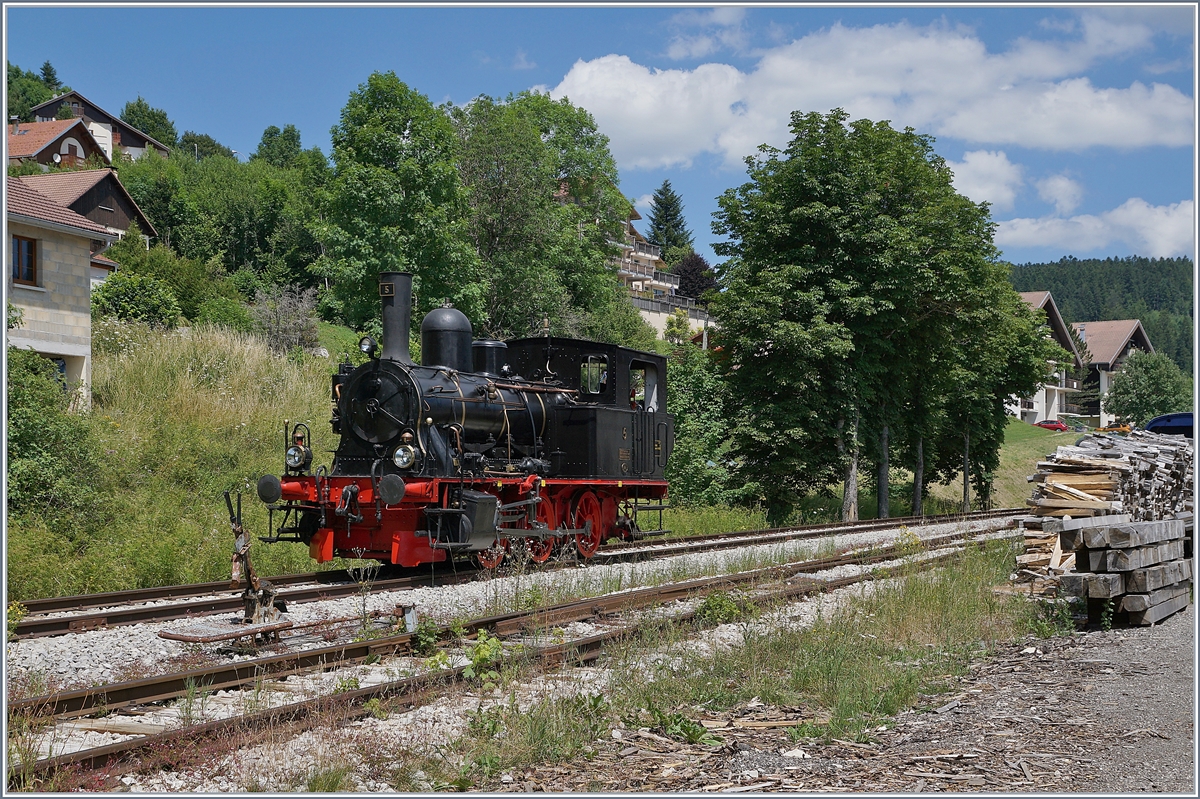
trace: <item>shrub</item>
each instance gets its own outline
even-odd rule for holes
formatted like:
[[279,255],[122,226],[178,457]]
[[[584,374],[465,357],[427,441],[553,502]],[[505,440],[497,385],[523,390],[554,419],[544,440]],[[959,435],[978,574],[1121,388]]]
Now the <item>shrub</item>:
[[180,310],[174,296],[168,287],[153,277],[126,272],[118,272],[113,274],[91,293],[92,315],[94,319],[106,317],[141,321],[155,326],[174,327],[180,316]]
[[316,289],[303,289],[297,286],[273,286],[258,290],[252,312],[255,320],[273,350],[286,354],[297,348],[314,349],[319,343],[316,313]]
[[8,502],[10,512],[18,512],[52,503],[65,508],[81,507],[91,494],[87,479],[97,467],[86,420],[81,415],[70,412],[71,396],[61,379],[54,363],[33,351],[8,348],[7,414]]
[[240,332],[251,332],[254,328],[254,321],[245,305],[235,299],[224,297],[211,297],[201,304],[193,321],[199,325],[220,326],[229,328]]

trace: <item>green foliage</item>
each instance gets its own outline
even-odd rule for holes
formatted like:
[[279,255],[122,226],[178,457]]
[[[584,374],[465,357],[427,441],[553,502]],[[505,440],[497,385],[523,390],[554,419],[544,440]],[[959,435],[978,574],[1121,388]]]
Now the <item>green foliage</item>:
[[[283,418],[307,422],[315,433],[314,452],[329,450],[329,361],[309,358],[297,365],[272,354],[261,340],[220,328],[194,327],[187,333],[153,330],[141,324],[101,322],[95,326],[104,341],[93,352],[91,412],[67,414],[63,391],[47,373],[31,387],[17,363],[26,353],[9,352],[9,510],[7,531],[9,600],[227,579],[232,540],[221,492],[234,489],[252,498],[257,477],[282,470],[281,426]],[[312,569],[306,547],[256,543],[252,552],[256,569],[264,576]],[[264,531],[267,517],[261,503],[246,500],[244,507],[246,529]],[[28,472],[13,468],[21,460],[29,462]]]
[[664,180],[662,184],[653,194],[648,218],[648,225],[645,236],[648,242],[660,246],[665,254],[667,250],[679,248],[691,248],[693,244],[693,236],[687,228],[683,213],[682,200],[672,187],[669,180]]
[[648,708],[649,714],[664,735],[693,744],[709,746],[719,746],[723,740],[708,730],[702,725],[679,712],[665,713],[651,703]]
[[481,318],[485,284],[479,261],[468,240],[466,195],[454,163],[456,140],[454,129],[446,115],[390,73],[374,73],[351,95],[332,134],[335,170],[323,202],[322,217],[312,226],[325,246],[325,255],[312,266],[313,274],[331,280],[331,289],[322,298],[323,315],[358,328],[379,315],[377,283],[379,272],[404,270],[415,274],[415,291],[420,303],[420,315],[448,299],[471,318]]
[[345,790],[349,784],[349,778],[353,769],[350,765],[342,764],[340,765],[315,769],[306,779],[305,786],[309,793],[337,793]]
[[51,99],[55,94],[55,89],[47,85],[37,73],[25,70],[7,61],[7,104],[9,116],[18,116],[21,122],[33,122],[31,109]]
[[28,614],[27,608],[19,602],[11,602],[7,605],[6,612],[6,631],[7,635],[6,640],[10,641],[15,640],[17,626]]
[[[6,437],[7,441],[7,494],[9,515],[35,511],[48,506],[68,515],[83,511],[95,497],[92,477],[100,462],[85,416],[70,411],[71,398],[54,363],[33,351],[9,347],[7,352],[8,364]],[[80,532],[68,527],[66,537],[75,538]]]
[[198,160],[214,156],[219,156],[232,159],[236,157],[233,150],[219,143],[211,135],[198,133],[188,130],[180,138],[178,147],[182,150],[184,155],[190,154]]
[[359,690],[361,686],[357,677],[349,676],[344,676],[337,679],[333,689],[333,693],[345,693]]
[[678,346],[690,342],[692,334],[688,314],[684,309],[678,309],[667,319],[663,336],[665,340],[673,345]]
[[374,718],[381,720],[386,720],[389,714],[387,712],[379,698],[372,698],[365,702],[363,706],[366,711]]
[[239,300],[223,296],[215,296],[204,300],[196,311],[193,319],[193,323],[215,326],[222,326],[241,332],[252,332],[255,328],[255,322],[246,306]]
[[463,672],[464,677],[470,680],[476,680],[480,683],[483,690],[489,691],[495,688],[500,678],[499,672],[494,667],[499,663],[503,653],[502,643],[499,638],[489,636],[486,631],[482,629],[478,632],[476,642],[469,648],[468,655],[471,661],[465,668]]
[[730,622],[738,618],[741,614],[741,610],[736,601],[725,592],[719,591],[706,595],[697,609],[695,617],[698,622],[708,625],[718,625]]
[[1135,425],[1141,426],[1156,416],[1168,413],[1191,410],[1193,402],[1193,381],[1169,357],[1157,352],[1153,354],[1136,351],[1128,357],[1115,377],[1103,401],[1105,411]]
[[1194,266],[1190,258],[1148,258],[1141,255],[1120,258],[1084,259],[1066,257],[1055,263],[1025,264],[1011,267],[1010,279],[1017,291],[1050,291],[1067,323],[1137,318],[1141,320],[1156,351],[1168,355],[1182,369],[1190,373],[1192,367],[1193,287]]
[[261,159],[267,163],[278,168],[289,168],[295,165],[301,156],[301,138],[299,130],[293,125],[288,124],[281,130],[276,126],[272,125],[265,129],[256,151],[250,156],[251,160]]
[[6,329],[20,328],[23,324],[23,310],[15,306],[10,302],[6,301]]
[[120,113],[121,120],[171,149],[176,146],[178,135],[174,124],[170,119],[165,111],[151,106],[139,95],[136,101],[127,102]]
[[69,104],[64,102],[58,108],[55,118],[58,120],[68,120],[76,118],[74,112]]
[[40,77],[42,81],[51,92],[58,92],[62,84],[58,77],[55,69],[48,59],[43,64],[40,71]]
[[670,483],[673,503],[686,506],[729,504],[742,497],[733,475],[736,463],[731,450],[731,394],[728,384],[722,381],[711,350],[702,350],[688,342],[674,349],[669,357],[667,376],[668,381],[667,408],[675,420],[675,444],[665,473]]
[[158,326],[172,327],[179,321],[180,309],[169,287],[152,276],[135,272],[118,271],[110,276],[91,293],[91,310],[93,318],[110,316],[125,320],[135,320]]
[[[713,233],[731,237],[716,250],[729,258],[722,270],[723,291],[709,305],[718,322],[713,339],[723,349],[721,365],[738,412],[732,434],[740,478],[766,502],[774,521],[788,517],[798,497],[849,476],[861,453],[882,460],[888,453],[873,446],[885,425],[904,451],[929,436],[971,434],[978,443],[972,464],[986,486],[1001,442],[1008,396],[1033,392],[1053,352],[1044,345],[1040,328],[1008,284],[1006,268],[996,263],[989,210],[956,193],[945,161],[934,153],[930,137],[866,120],[849,123],[843,110],[826,114],[794,112],[791,122],[793,138],[785,151],[763,146],[759,157],[748,161],[751,181],[722,195]],[[934,458],[943,470],[951,461]]]
[[440,636],[440,628],[436,623],[428,619],[422,619],[418,624],[413,636],[413,650],[415,654],[423,657],[431,655],[436,649]]

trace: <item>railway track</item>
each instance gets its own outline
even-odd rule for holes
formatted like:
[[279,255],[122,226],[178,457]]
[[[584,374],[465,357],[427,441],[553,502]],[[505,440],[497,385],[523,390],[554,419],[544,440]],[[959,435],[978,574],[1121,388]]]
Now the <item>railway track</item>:
[[[101,727],[112,727],[115,712],[136,718],[202,687],[209,692],[237,689],[291,676],[371,662],[411,651],[416,640],[413,634],[401,633],[368,640],[353,641],[126,682],[24,699],[8,703],[9,718],[37,719],[43,724],[73,724],[71,720],[98,713],[104,716]],[[600,596],[548,607],[473,619],[464,625],[468,637],[485,630],[506,639],[570,622],[593,619],[620,620],[622,615],[726,589],[757,587],[756,601],[767,603],[787,601],[895,573],[900,565],[827,581],[804,576],[849,564],[864,566],[897,560],[910,552],[899,544],[864,552],[858,552]],[[331,699],[328,695],[200,724],[194,724],[46,758],[15,770],[27,778],[69,766],[93,769],[109,766],[137,751],[193,741],[203,736],[281,722],[304,724],[319,709],[329,710]],[[336,702],[349,716],[363,715],[362,704],[372,698],[400,694],[417,694],[420,701],[435,692],[436,686],[461,675],[462,666],[385,682],[337,694]],[[617,624],[592,636],[537,648],[536,662],[556,664],[567,660],[585,662],[598,657],[606,645],[627,636],[635,626]],[[923,560],[919,568],[930,568],[961,552],[976,533],[955,533],[925,540],[924,544],[930,551],[953,546],[955,551]],[[675,623],[692,619],[694,609],[670,616]]]
[[[61,635],[117,626],[165,621],[236,611],[242,608],[241,590],[231,589],[227,581],[138,589],[97,594],[32,600],[22,603],[28,615],[16,625],[14,632],[18,639]],[[1002,509],[940,516],[906,517],[776,528],[654,541],[624,542],[602,548],[591,560],[597,564],[644,560],[698,552],[892,528],[1009,517],[1024,514],[1024,509]],[[361,586],[344,569],[267,578],[281,591],[279,598],[290,604],[340,598],[357,594]],[[481,570],[473,565],[458,564],[425,573],[372,580],[372,591],[402,590],[439,584],[454,584],[477,578]],[[166,600],[193,600],[171,604],[146,604]]]

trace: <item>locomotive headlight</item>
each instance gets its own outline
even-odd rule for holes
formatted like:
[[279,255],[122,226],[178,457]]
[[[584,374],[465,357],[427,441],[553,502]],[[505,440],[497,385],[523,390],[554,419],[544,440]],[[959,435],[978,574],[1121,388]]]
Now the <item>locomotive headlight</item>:
[[376,352],[378,346],[374,339],[369,336],[365,336],[360,339],[359,346],[359,350],[374,360]]
[[288,467],[294,469],[306,468],[311,461],[312,455],[311,450],[304,446],[294,445],[287,450],[285,454],[285,461]]
[[415,460],[415,451],[413,447],[408,445],[401,445],[394,450],[393,459],[394,464],[399,468],[403,469],[411,467]]

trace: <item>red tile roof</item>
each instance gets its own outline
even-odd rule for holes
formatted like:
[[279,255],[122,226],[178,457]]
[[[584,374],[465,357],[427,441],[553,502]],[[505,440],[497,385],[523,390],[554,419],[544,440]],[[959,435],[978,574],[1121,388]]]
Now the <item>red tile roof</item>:
[[118,267],[119,263],[101,254],[93,254],[91,260],[93,264],[100,266],[106,267],[110,269],[114,269]]
[[8,177],[6,185],[7,189],[7,214],[55,224],[77,229],[82,234],[91,234],[96,237],[112,239],[113,235],[105,228],[59,204],[25,184],[18,178]]
[[100,150],[81,118],[64,120],[56,120],[44,122],[27,123],[23,122],[16,125],[8,125],[8,158],[27,158],[35,156],[48,145],[75,125],[82,125],[82,132]]
[[1091,363],[1101,365],[1111,365],[1117,361],[1126,347],[1131,341],[1151,353],[1155,352],[1139,320],[1126,320],[1094,321],[1073,323],[1072,327],[1077,331],[1091,356]]
[[25,184],[63,206],[69,206],[85,193],[110,175],[127,200],[140,215],[138,222],[143,234],[156,237],[157,233],[146,216],[120,181],[115,170],[108,168],[94,170],[88,170],[52,172],[20,177]]

